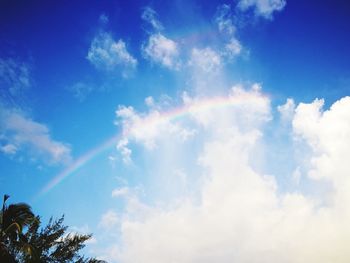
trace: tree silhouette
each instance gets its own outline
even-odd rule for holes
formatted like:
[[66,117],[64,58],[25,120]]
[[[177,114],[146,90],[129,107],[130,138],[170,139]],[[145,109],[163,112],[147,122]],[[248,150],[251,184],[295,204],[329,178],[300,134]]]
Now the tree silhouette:
[[28,262],[36,262],[37,257],[35,251],[33,247],[28,241],[23,233],[23,229],[31,224],[35,221],[35,217],[32,211],[30,206],[24,203],[11,204],[7,207],[6,202],[9,197],[8,195],[4,195],[2,209],[0,215],[0,258],[5,262],[17,262],[17,253],[23,254],[28,258]]
[[7,207],[5,202],[9,197],[5,195],[4,198],[3,208],[0,216],[1,220],[0,261],[2,263],[92,263],[101,263],[105,262],[94,258],[87,258],[79,254],[85,246],[85,242],[91,238],[91,235],[86,234],[68,233],[68,226],[63,225],[64,216],[56,220],[50,219],[48,224],[44,227],[41,227],[41,221],[39,216],[34,216],[29,205],[23,203],[13,204]]

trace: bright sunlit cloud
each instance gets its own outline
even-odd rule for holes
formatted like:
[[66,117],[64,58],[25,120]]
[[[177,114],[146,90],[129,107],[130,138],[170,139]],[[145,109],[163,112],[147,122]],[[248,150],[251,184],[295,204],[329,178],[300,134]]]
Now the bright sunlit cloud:
[[[271,101],[258,89],[244,90],[236,87],[231,95],[234,103],[220,107],[220,104],[196,111],[188,110],[185,118],[189,127],[196,127],[196,134],[185,144],[174,143],[174,135],[170,133],[161,133],[165,139],[158,141],[157,152],[149,151],[144,155],[155,155],[154,163],[148,163],[146,167],[167,173],[167,180],[172,180],[172,189],[184,182],[187,191],[176,190],[176,194],[166,203],[147,203],[135,210],[133,198],[127,204],[116,231],[121,231],[122,243],[107,253],[107,258],[113,254],[112,259],[123,262],[163,262],[167,261],[184,262],[212,262],[218,260],[222,262],[242,261],[257,262],[325,262],[334,261],[345,262],[349,255],[346,243],[350,238],[349,224],[350,212],[346,205],[350,200],[348,192],[350,166],[345,163],[348,155],[350,127],[346,120],[350,119],[350,101],[348,97],[339,100],[328,110],[322,110],[323,100],[316,100],[311,103],[300,103],[292,114],[293,102],[289,99],[285,105],[279,107],[282,115],[281,130],[284,122],[288,120],[292,123],[292,131],[289,135],[313,148],[306,162],[307,172],[297,175],[303,177],[303,183],[312,185],[316,189],[320,180],[330,186],[329,190],[313,194],[306,192],[301,185],[291,192],[281,192],[277,181],[282,177],[289,176],[292,181],[293,174],[266,174],[255,168],[255,156],[262,146],[261,142],[267,135],[267,127],[271,121]],[[171,172],[181,168],[190,173],[186,176],[200,178],[195,182],[172,177]],[[113,190],[112,196],[125,195],[126,188]],[[159,180],[164,183],[163,174],[154,174],[154,180]],[[198,140],[201,146],[193,148],[190,140]],[[175,124],[180,121],[175,118],[168,118],[168,122]],[[170,148],[172,153],[183,154],[182,159],[168,153]],[[150,123],[143,121],[142,130],[147,129]],[[197,120],[205,118],[205,125],[198,125]],[[270,151],[270,145],[264,145],[264,152]],[[194,163],[186,164],[188,158],[193,158]],[[159,197],[168,200],[164,191]],[[163,192],[161,188],[154,188],[158,191]],[[170,187],[163,184],[162,188]],[[164,171],[163,163],[167,165]]]

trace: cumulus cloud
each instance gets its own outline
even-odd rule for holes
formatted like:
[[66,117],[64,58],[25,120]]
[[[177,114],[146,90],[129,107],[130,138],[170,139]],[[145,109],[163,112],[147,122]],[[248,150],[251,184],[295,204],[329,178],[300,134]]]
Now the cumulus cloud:
[[2,107],[0,107],[0,135],[1,133],[0,141],[2,145],[0,150],[4,153],[13,155],[19,152],[28,151],[31,157],[38,158],[53,164],[61,163],[66,164],[71,161],[71,150],[69,145],[63,143],[52,139],[48,128],[43,124],[37,122],[29,118],[19,111]]
[[[126,163],[131,161],[131,154],[135,148],[141,158],[146,160],[139,168],[150,177],[145,183],[143,196],[134,193],[132,197],[125,198],[125,208],[117,214],[111,209],[102,218],[111,234],[118,233],[118,240],[105,249],[103,258],[113,262],[202,262],[288,262],[292,263],[315,262],[347,262],[350,255],[348,247],[350,236],[350,193],[350,165],[346,159],[350,152],[350,96],[337,101],[328,109],[324,109],[324,102],[321,98],[309,103],[297,103],[290,97],[286,103],[275,108],[259,84],[253,84],[249,89],[237,84],[218,96],[211,96],[194,88],[194,92],[183,93],[182,101],[176,104],[171,101],[174,110],[160,106],[151,96],[145,99],[148,109],[142,113],[130,106],[119,106],[116,112],[117,122],[123,133],[117,147]],[[197,77],[205,80],[207,86],[217,88],[219,80],[214,77],[215,82],[207,84],[205,76],[222,73],[222,54],[209,47],[203,49],[193,48],[189,65]],[[272,168],[277,160],[265,158],[260,159],[259,155],[277,150],[271,143],[271,129],[287,138],[278,150],[283,152],[287,149],[297,150],[300,145],[310,150],[302,161],[296,160],[291,164],[279,164],[279,174]],[[242,10],[253,8],[257,15],[272,19],[272,13],[283,9],[285,1],[240,1]],[[113,190],[112,197],[124,197],[129,195],[131,188],[123,187]],[[219,29],[233,34],[232,23],[222,19]],[[282,184],[289,181],[295,182],[295,188],[285,189]],[[274,112],[279,112],[280,117],[274,119]],[[259,162],[267,162],[262,169]],[[291,124],[286,130],[285,122]]]
[[312,168],[309,172],[309,176],[313,178],[327,178],[333,182],[337,189],[342,188],[350,183],[348,176],[350,168],[346,163],[346,157],[350,148],[350,124],[349,120],[350,116],[350,97],[344,97],[333,104],[329,110],[325,111],[322,108],[325,101],[317,99],[313,102],[308,104],[300,103],[295,111],[295,116],[293,120],[293,126],[295,134],[303,138],[310,146],[314,153],[311,163]]
[[249,9],[253,9],[256,16],[259,16],[268,19],[272,19],[274,11],[275,12],[280,11],[284,8],[286,4],[286,0],[240,0],[237,5],[238,9],[242,11],[246,11]]
[[149,38],[148,43],[142,47],[142,52],[143,50],[144,57],[152,61],[170,69],[178,69],[180,64],[179,59],[178,61],[179,52],[177,43],[161,34],[157,33],[158,34],[152,34]]
[[[236,85],[231,88],[226,96],[218,96],[207,98],[200,97],[200,98],[192,97],[185,95],[183,99],[185,104],[186,110],[193,119],[202,126],[212,128],[212,124],[216,127],[224,126],[225,127],[230,124],[237,123],[237,127],[247,128],[269,120],[271,118],[269,104],[269,100],[261,92],[261,86],[256,83],[250,89],[246,89],[240,85]],[[221,104],[225,106],[217,108],[216,106]],[[255,107],[250,107],[251,103],[255,105]]]
[[170,135],[175,139],[180,141],[184,141],[188,138],[193,135],[193,131],[185,128],[180,123],[172,122],[163,116],[159,110],[153,109],[146,113],[138,113],[131,107],[120,106],[116,112],[117,119],[116,124],[121,125],[123,133],[123,138],[118,141],[117,148],[121,153],[125,163],[131,163],[131,149],[127,146],[132,142],[140,143],[150,150],[153,150],[157,145],[157,141]]
[[98,69],[103,70],[109,72],[116,72],[121,71],[122,76],[126,77],[135,69],[137,65],[137,61],[128,51],[125,43],[122,39],[115,41],[112,36],[108,33],[102,32],[95,37],[92,42],[89,50],[87,55],[87,59]]
[[[111,246],[106,259],[119,262],[272,262],[347,262],[350,255],[348,251],[350,210],[349,178],[350,166],[346,161],[350,147],[350,97],[345,97],[336,102],[327,110],[323,110],[323,100],[295,105],[294,101],[290,99],[277,109],[292,122],[293,133],[286,134],[302,141],[311,148],[311,153],[305,161],[309,164],[307,169],[308,181],[299,180],[304,172],[297,163],[291,171],[289,179],[297,181],[297,189],[292,191],[282,191],[277,178],[286,175],[267,174],[255,166],[256,156],[263,146],[265,151],[271,150],[269,145],[261,143],[267,135],[273,111],[270,100],[262,91],[260,86],[256,84],[249,89],[238,86],[233,87],[222,101],[212,98],[184,96],[184,104],[188,106],[183,128],[196,126],[196,135],[183,144],[176,144],[182,153],[187,153],[182,160],[164,152],[158,153],[154,165],[158,167],[165,163],[174,174],[187,174],[179,177],[188,187],[169,202],[161,204],[147,200],[127,199],[125,210],[119,215],[119,224],[112,231],[118,231],[121,241]],[[312,188],[318,188],[320,180],[331,187],[311,193],[305,190],[305,184]],[[134,119],[133,124],[142,115],[126,107],[130,119]],[[126,189],[121,188],[114,191],[116,197],[127,193]],[[157,143],[168,144],[171,138],[169,132],[165,140]],[[122,124],[130,128],[130,122],[126,121]],[[194,147],[193,140],[201,147]],[[146,147],[141,141],[134,141]],[[191,164],[184,165],[189,159]],[[156,180],[162,180],[159,174]],[[205,126],[201,120],[205,118]],[[283,118],[275,120],[283,122]],[[193,181],[196,176],[199,180]]]

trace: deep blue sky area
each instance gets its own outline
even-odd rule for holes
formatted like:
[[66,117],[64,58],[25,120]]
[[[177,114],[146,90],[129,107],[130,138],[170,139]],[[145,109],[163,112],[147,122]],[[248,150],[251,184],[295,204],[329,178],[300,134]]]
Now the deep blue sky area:
[[[199,1],[191,1],[187,4],[182,1],[167,2],[163,1],[146,2],[138,1],[92,1],[88,4],[84,1],[64,1],[60,2],[46,1],[2,1],[0,23],[1,57],[16,56],[32,61],[36,84],[36,89],[39,93],[49,89],[51,91],[44,97],[49,101],[62,96],[53,87],[69,85],[79,79],[87,79],[93,81],[99,78],[85,61],[86,51],[94,35],[101,27],[98,18],[103,13],[109,17],[109,23],[103,27],[117,38],[125,39],[131,52],[139,54],[139,46],[145,36],[140,15],[144,6],[149,5],[159,11],[159,17],[170,31],[174,28],[195,31],[195,23],[210,23],[219,3],[229,3],[231,2]],[[240,34],[252,53],[253,60],[257,65],[255,73],[247,72],[248,76],[253,76],[271,88],[277,88],[286,96],[304,96],[300,99],[313,99],[312,89],[320,89],[320,95],[329,96],[334,100],[345,93],[339,86],[349,78],[349,20],[350,4],[345,1],[293,1],[287,3],[288,8],[274,17],[276,23],[264,22],[259,24],[255,21],[245,27]]]
[[[219,126],[231,121],[239,123],[237,131],[245,131],[255,128],[262,134],[258,146],[252,147],[258,157],[250,158],[259,172],[274,175],[280,192],[295,190],[301,192],[311,190],[307,161],[315,149],[313,143],[302,145],[301,140],[315,139],[310,127],[304,128],[305,136],[296,133],[293,121],[298,103],[311,103],[316,99],[324,99],[324,111],[340,99],[350,95],[350,0],[233,0],[229,1],[209,0],[140,1],[104,0],[49,1],[45,0],[0,0],[0,194],[10,194],[12,202],[28,202],[45,219],[66,214],[67,223],[90,232],[103,232],[88,253],[109,259],[113,257],[101,248],[118,234],[110,236],[101,230],[106,222],[117,225],[120,234],[123,220],[133,218],[132,209],[154,208],[181,197],[190,199],[203,190],[199,184],[204,181],[209,172],[203,168],[203,152],[209,147],[206,143],[215,139],[218,133],[211,131],[210,115],[199,115],[209,108],[221,132],[231,130]],[[269,99],[270,115],[262,117],[252,125],[249,118],[240,122],[230,115],[221,114],[220,109],[233,106],[227,100],[232,91],[246,111],[245,98],[260,92]],[[190,186],[180,191],[179,183],[169,174],[175,174]],[[258,113],[266,109],[258,101],[253,100]],[[290,174],[306,185],[297,187]],[[320,184],[310,194],[327,188]],[[174,134],[179,135],[187,144],[182,145]],[[338,127],[344,127],[349,120],[345,118]],[[249,89],[255,82],[262,89]],[[232,86],[245,87],[231,91]],[[189,128],[181,133],[180,126]],[[274,157],[279,161],[270,164]],[[113,262],[136,262],[123,260]],[[244,116],[244,109],[238,116]]]

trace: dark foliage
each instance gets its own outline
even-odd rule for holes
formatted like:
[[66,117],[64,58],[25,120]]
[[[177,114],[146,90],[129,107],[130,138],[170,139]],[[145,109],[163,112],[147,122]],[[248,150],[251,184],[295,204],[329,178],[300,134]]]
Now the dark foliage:
[[2,210],[0,214],[1,233],[0,238],[0,262],[3,263],[103,263],[103,261],[92,258],[87,258],[79,254],[85,246],[85,242],[91,238],[91,235],[68,233],[68,227],[63,224],[64,216],[56,220],[51,219],[45,227],[41,227],[40,216],[35,216],[28,205],[23,203],[17,204],[13,204],[7,207],[5,203],[9,196],[5,196]]

